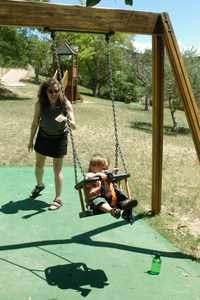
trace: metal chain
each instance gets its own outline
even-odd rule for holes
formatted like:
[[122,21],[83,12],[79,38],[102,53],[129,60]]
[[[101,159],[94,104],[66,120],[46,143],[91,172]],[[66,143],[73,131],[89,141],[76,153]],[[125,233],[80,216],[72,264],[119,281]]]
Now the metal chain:
[[[108,52],[107,50],[108,61],[109,81],[110,91],[110,95],[112,102],[113,122],[114,126],[115,148],[115,166],[117,169],[118,165],[119,158],[120,156],[123,166],[124,170],[127,174],[127,169],[125,161],[119,142],[118,130],[117,117],[114,94],[112,67],[111,51],[110,44],[110,37],[111,33],[106,35],[107,46]],[[78,181],[78,166],[79,168],[84,179],[85,179],[85,173],[81,164],[76,150],[75,143],[73,135],[68,111],[66,109],[67,122],[67,126],[69,131],[72,148],[73,160],[75,178],[75,182],[77,185]],[[56,47],[55,34],[55,32],[51,32],[52,44],[53,52],[57,68],[59,78],[61,79],[62,77],[61,69],[58,55]],[[61,89],[62,95],[65,99],[66,98],[65,94],[62,79],[61,82]]]
[[114,91],[113,79],[112,66],[111,48],[110,45],[110,37],[112,33],[108,33],[110,34],[106,34],[107,50],[108,65],[109,77],[110,96],[110,97],[112,101],[113,122],[114,128],[115,146],[115,167],[118,168],[119,157],[121,158],[122,164],[125,172],[128,173],[125,161],[119,142],[118,130],[117,115],[115,102]]
[[[76,150],[75,143],[71,127],[69,114],[67,109],[66,108],[67,125],[70,136],[71,143],[72,147],[72,152],[74,169],[75,181],[76,185],[78,182],[78,166],[79,168],[84,179],[85,179],[85,174],[82,166],[78,157],[77,151]],[[62,80],[62,76],[60,64],[58,55],[57,51],[57,47],[55,37],[55,32],[51,32],[52,43],[53,51],[54,56],[57,68],[59,79],[60,77],[61,90],[63,98],[66,99]]]

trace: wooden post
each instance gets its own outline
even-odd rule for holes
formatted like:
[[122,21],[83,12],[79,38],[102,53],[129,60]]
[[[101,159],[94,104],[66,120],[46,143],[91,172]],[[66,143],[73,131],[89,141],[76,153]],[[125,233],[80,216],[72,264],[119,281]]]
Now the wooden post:
[[156,34],[152,36],[152,51],[153,61],[152,65],[153,95],[153,101],[152,124],[152,212],[156,214],[160,213],[161,207],[162,180],[162,167],[163,145],[163,118],[164,96],[164,46],[163,42],[162,35]]
[[199,161],[200,163],[200,115],[198,107],[193,94],[191,85],[184,65],[176,38],[169,17],[167,13],[163,13],[161,16],[163,31],[164,40],[170,61],[172,66],[179,90],[181,96],[183,101],[184,109],[186,114],[187,120],[191,130],[194,143]]
[[85,212],[85,205],[82,192],[81,188],[78,189],[80,201],[81,207],[82,212]]

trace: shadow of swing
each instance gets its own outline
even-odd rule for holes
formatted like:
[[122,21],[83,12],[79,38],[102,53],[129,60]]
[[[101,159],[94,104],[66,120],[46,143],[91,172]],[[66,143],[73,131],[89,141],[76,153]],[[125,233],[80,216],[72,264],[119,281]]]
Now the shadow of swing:
[[45,269],[46,280],[49,285],[53,285],[58,287],[61,289],[72,289],[80,292],[81,296],[86,297],[91,291],[91,289],[82,287],[88,285],[92,287],[101,289],[108,285],[107,281],[108,279],[104,271],[100,269],[94,269],[88,268],[86,264],[81,262],[73,263],[61,265],[52,266]]
[[[71,289],[79,292],[81,296],[86,297],[92,290],[92,288],[96,288],[101,289],[108,285],[108,279],[104,271],[100,269],[93,269],[88,267],[85,263],[81,262],[74,263],[62,257],[61,258],[69,262],[68,264],[52,266],[47,268],[44,270],[34,269],[28,268],[4,258],[0,258],[1,261],[5,262],[30,272],[34,275],[40,279],[45,281],[52,286],[56,286],[61,289]],[[45,277],[39,274],[44,273]],[[54,254],[53,251],[49,253]],[[39,247],[42,250],[47,251]]]
[[[123,221],[113,223],[109,224],[72,237],[73,238],[67,239],[47,240],[5,245],[0,246],[0,251],[14,250],[35,247],[46,252],[54,255],[68,262],[67,264],[57,265],[48,267],[44,270],[37,270],[28,268],[4,258],[0,258],[3,261],[14,265],[30,272],[39,278],[46,281],[50,286],[56,286],[61,289],[72,289],[78,291],[82,297],[86,297],[92,290],[92,287],[101,289],[108,285],[108,279],[104,271],[100,269],[92,269],[82,262],[72,262],[65,258],[53,252],[41,247],[42,246],[56,245],[79,244],[95,247],[101,247],[117,249],[125,251],[134,252],[147,255],[154,255],[158,254],[163,257],[179,259],[184,259],[195,260],[194,256],[185,254],[178,251],[163,251],[156,249],[150,249],[116,243],[94,240],[90,239],[94,236],[103,232],[122,226],[127,224]],[[143,218],[147,215],[139,214],[137,220]],[[38,272],[44,272],[45,277],[38,274]],[[83,286],[89,286],[90,288],[86,287]]]
[[[14,244],[4,245],[0,246],[0,251],[12,250],[28,248],[34,247],[45,246],[55,245],[72,244],[72,243],[77,244],[87,245],[93,247],[100,247],[117,249],[130,252],[135,252],[152,256],[157,254],[164,257],[179,259],[183,259],[196,260],[194,256],[183,253],[179,251],[163,251],[163,250],[143,248],[134,246],[111,242],[104,241],[92,240],[92,237],[103,232],[126,225],[129,226],[125,221],[118,221],[89,231],[75,236],[69,239],[46,240],[31,242],[27,242],[18,244]],[[142,213],[138,220],[142,218]],[[136,218],[137,221],[137,215]]]

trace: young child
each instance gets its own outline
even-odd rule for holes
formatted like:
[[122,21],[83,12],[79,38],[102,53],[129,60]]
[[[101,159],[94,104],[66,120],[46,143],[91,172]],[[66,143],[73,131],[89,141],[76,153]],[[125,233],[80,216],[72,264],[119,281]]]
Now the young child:
[[95,212],[102,211],[110,214],[114,217],[118,219],[121,215],[128,223],[133,224],[134,220],[132,212],[132,208],[137,205],[137,200],[128,199],[128,198],[117,186],[117,184],[110,181],[109,177],[111,173],[108,169],[109,167],[109,163],[108,159],[104,158],[99,154],[94,154],[91,159],[89,163],[88,173],[86,175],[86,179],[91,179],[97,176],[99,179],[93,182],[86,185],[86,190],[88,199]]

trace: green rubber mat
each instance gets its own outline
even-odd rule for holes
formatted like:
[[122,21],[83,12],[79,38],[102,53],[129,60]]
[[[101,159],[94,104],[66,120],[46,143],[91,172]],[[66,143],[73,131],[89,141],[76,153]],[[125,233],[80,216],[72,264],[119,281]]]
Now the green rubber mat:
[[[131,299],[140,300],[154,299],[171,300],[200,300],[200,265],[193,261],[177,249],[141,219],[137,220],[133,226],[128,225],[122,220],[116,220],[107,214],[80,219],[78,215],[80,208],[78,194],[74,189],[74,177],[72,168],[64,168],[64,177],[63,204],[62,208],[56,211],[48,211],[47,206],[54,199],[54,187],[53,170],[49,167],[45,169],[45,189],[37,200],[30,200],[28,197],[35,184],[34,175],[34,169],[30,167],[1,167],[0,172],[0,203],[1,207],[0,216],[1,223],[0,260],[1,271],[0,276],[0,300],[69,300],[86,298],[94,300],[98,299],[111,300]],[[157,276],[148,274],[153,256],[158,251],[161,255],[161,273]]]

